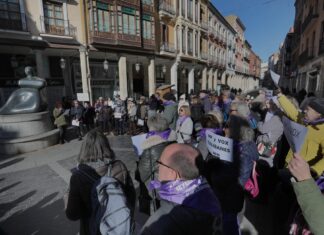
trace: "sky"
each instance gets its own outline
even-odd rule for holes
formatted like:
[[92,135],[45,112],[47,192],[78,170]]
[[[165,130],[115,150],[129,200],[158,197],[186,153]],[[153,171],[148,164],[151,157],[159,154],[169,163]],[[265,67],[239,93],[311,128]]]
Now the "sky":
[[286,35],[293,24],[295,12],[294,4],[295,0],[212,0],[215,7],[225,16],[233,14],[238,16],[246,27],[245,38],[252,46],[252,50],[258,55],[259,55],[263,62],[267,61],[270,55],[278,50],[280,45],[284,40]]

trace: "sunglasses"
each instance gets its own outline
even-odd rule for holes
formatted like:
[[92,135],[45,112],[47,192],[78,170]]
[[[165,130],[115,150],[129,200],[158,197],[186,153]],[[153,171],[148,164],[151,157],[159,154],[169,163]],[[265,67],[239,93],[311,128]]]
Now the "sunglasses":
[[178,171],[171,167],[165,164],[158,160],[156,160],[156,163],[168,168],[176,172],[180,179],[180,173]]

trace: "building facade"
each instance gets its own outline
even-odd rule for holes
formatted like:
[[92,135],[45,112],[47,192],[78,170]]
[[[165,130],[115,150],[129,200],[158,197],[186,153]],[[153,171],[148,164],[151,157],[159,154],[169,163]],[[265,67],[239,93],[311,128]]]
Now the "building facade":
[[0,6],[0,59],[4,68],[0,71],[0,105],[2,105],[13,90],[17,88],[17,81],[24,76],[24,66],[32,66],[39,77],[45,78],[48,84],[46,91],[50,108],[64,96],[72,98],[78,93],[87,93],[92,101],[100,96],[111,97],[118,92],[123,99],[129,96],[152,95],[157,87],[163,84],[172,84],[179,94],[196,92],[202,89],[217,90],[223,83],[232,86],[239,84],[242,90],[250,89],[248,83],[233,83],[244,78],[243,66],[244,26],[238,19],[236,26],[224,18],[210,1],[204,0],[79,0],[72,1],[66,0],[2,0]]

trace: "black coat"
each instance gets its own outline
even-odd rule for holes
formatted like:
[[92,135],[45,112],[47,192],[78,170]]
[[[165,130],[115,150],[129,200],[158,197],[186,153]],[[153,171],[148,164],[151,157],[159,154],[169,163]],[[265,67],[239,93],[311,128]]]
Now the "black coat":
[[85,108],[83,114],[83,122],[86,124],[94,124],[94,119],[96,114],[95,113],[95,109],[92,107],[87,107],[89,108]]
[[204,114],[204,108],[202,104],[192,104],[191,107],[191,117],[194,123],[199,122],[201,118]]

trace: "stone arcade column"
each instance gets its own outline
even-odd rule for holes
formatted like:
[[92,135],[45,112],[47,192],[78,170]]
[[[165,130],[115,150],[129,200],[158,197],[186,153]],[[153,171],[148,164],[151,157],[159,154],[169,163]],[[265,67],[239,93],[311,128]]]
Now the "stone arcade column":
[[[91,89],[90,86],[89,78],[90,74],[88,74],[88,58],[87,50],[85,46],[80,46],[79,50],[80,54],[80,63],[82,86],[82,92],[85,93],[89,94],[90,100],[92,99],[90,89]],[[125,70],[126,72],[126,69]]]
[[172,64],[171,69],[171,85],[174,85],[173,90],[174,88],[177,92],[178,88],[178,83],[177,85],[178,77],[178,66],[179,62],[177,60]]
[[212,85],[213,73],[213,69],[210,69],[208,75],[208,88],[209,90],[212,89]]
[[189,72],[188,81],[188,92],[190,95],[191,90],[194,90],[194,68],[191,68]]
[[150,96],[155,93],[156,85],[155,67],[155,60],[152,58],[150,58],[149,63],[148,70],[148,74],[149,82],[148,80],[149,86],[149,96]]
[[122,100],[126,99],[128,95],[127,82],[127,63],[126,58],[125,56],[121,56],[119,59],[118,63],[119,77],[119,81],[120,97]]
[[202,90],[206,90],[207,88],[207,67],[204,67],[202,73]]

